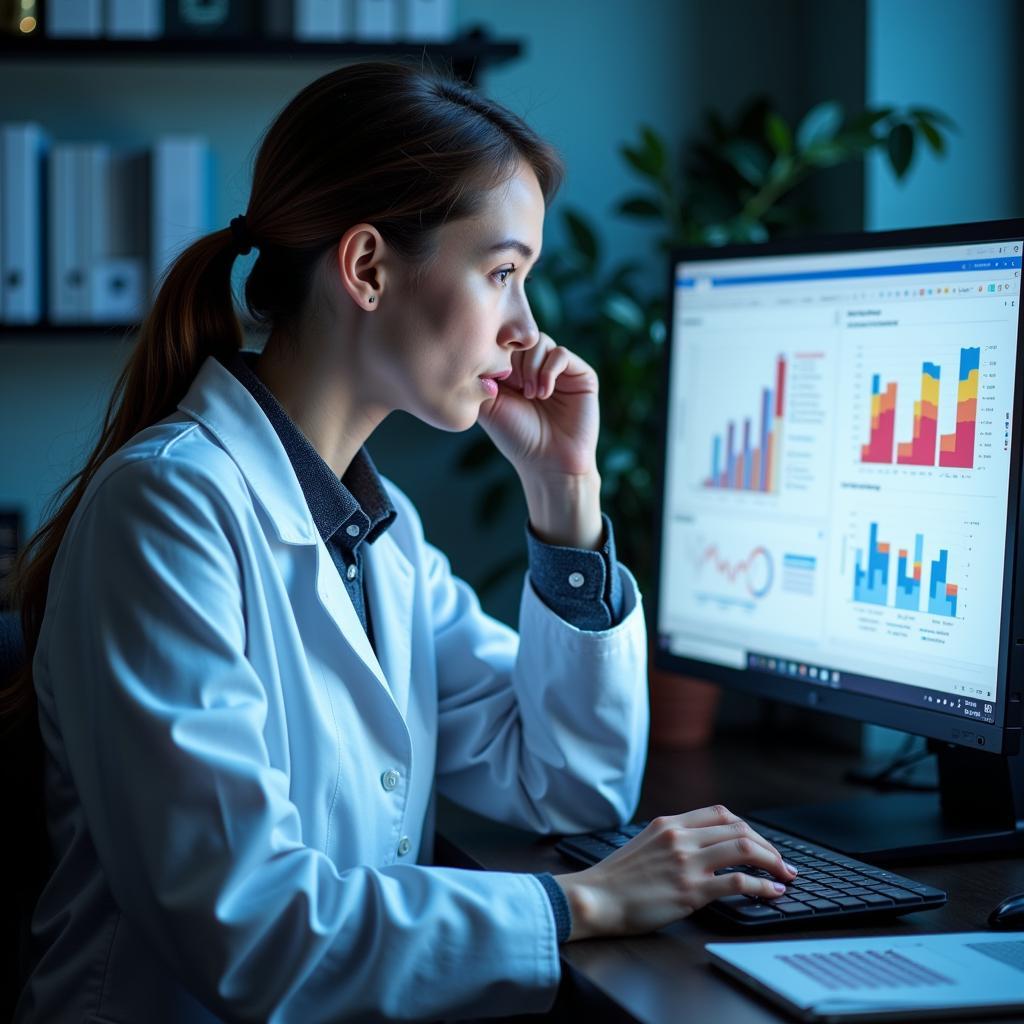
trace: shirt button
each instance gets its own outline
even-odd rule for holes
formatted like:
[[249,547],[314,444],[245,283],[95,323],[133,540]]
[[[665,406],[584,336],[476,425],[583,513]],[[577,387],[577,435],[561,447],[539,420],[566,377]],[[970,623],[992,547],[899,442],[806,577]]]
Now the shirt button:
[[360,529],[358,525],[355,524],[351,524],[345,528],[348,535],[354,537],[359,535]]
[[568,576],[568,584],[574,588],[579,588],[583,586],[585,579],[581,573],[577,572],[574,572]]
[[357,574],[357,567],[353,564],[348,566],[346,574],[349,581],[356,579]]
[[399,783],[400,779],[400,773],[394,769],[390,769],[381,774],[381,783],[385,791],[391,791],[395,789]]
[[409,853],[411,847],[411,843],[408,837],[404,836],[399,841],[397,849],[399,856],[404,856]]

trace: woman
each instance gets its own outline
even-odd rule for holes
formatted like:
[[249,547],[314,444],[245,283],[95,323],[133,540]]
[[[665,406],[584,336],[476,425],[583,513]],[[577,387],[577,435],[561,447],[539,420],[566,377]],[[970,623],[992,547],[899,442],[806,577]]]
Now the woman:
[[[436,792],[501,821],[543,833],[600,829],[628,821],[637,803],[646,749],[645,628],[635,580],[615,561],[612,530],[599,508],[597,376],[584,361],[536,330],[522,284],[540,253],[544,211],[562,176],[558,157],[520,119],[461,85],[398,64],[370,63],[334,71],[305,88],[279,115],[260,146],[247,213],[183,251],[165,279],[114,397],[100,441],[59,512],[34,539],[19,591],[46,756],[47,819],[56,865],[33,917],[41,957],[22,994],[17,1021],[330,1021],[542,1011],[552,1003],[559,975],[558,941],[655,929],[728,892],[776,893],[770,880],[715,869],[752,863],[789,878],[776,850],[721,807],[660,819],[602,865],[557,877],[464,871],[430,865]],[[523,588],[518,634],[487,616],[440,552],[427,543],[410,500],[377,474],[363,444],[394,408],[448,431],[480,423],[520,475],[528,506],[531,567]],[[229,288],[233,258],[253,246],[261,253],[246,283],[246,306],[272,330],[262,355],[245,354]]]

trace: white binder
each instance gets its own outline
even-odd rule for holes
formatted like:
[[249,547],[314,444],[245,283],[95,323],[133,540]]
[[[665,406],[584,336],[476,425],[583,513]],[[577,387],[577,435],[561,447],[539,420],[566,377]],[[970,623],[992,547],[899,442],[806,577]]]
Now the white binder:
[[49,221],[48,250],[48,318],[54,323],[82,323],[86,316],[88,307],[87,280],[83,264],[84,257],[82,211],[84,200],[80,187],[85,171],[84,144],[57,143],[52,147],[48,178],[48,205]]
[[455,17],[453,0],[404,0],[404,37],[410,41],[450,42],[455,37]]
[[296,39],[306,41],[337,41],[347,38],[348,32],[347,3],[343,0],[294,0],[294,35]]
[[355,38],[360,41],[394,41],[398,39],[398,0],[355,0]]
[[164,34],[164,7],[163,0],[106,0],[106,36],[113,38],[128,38],[147,39],[158,38]]
[[163,276],[179,253],[198,237],[212,230],[213,194],[213,159],[207,140],[200,136],[161,136],[153,147],[151,186],[151,297],[155,295]]
[[45,161],[49,138],[40,124],[30,122],[4,125],[0,134],[0,264],[0,307],[4,323],[29,324],[40,322],[43,315],[43,286],[44,272],[43,253]]
[[48,0],[45,6],[45,32],[48,37],[57,38],[91,38],[100,37],[102,33],[102,0]]

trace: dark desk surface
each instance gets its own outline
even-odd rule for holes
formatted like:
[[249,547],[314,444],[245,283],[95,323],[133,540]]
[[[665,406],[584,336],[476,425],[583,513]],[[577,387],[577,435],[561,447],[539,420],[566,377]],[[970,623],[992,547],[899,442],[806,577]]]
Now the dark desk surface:
[[[710,967],[703,943],[729,937],[684,919],[652,935],[567,943],[562,946],[563,972],[574,978],[577,989],[597,999],[594,1017],[631,1017],[644,1022],[678,1022],[684,1009],[686,1020],[717,1020],[737,1024],[761,1024],[789,1019]],[[807,751],[732,738],[715,741],[710,749],[694,751],[651,750],[637,820],[720,802],[741,815],[765,807],[868,795],[869,791],[843,783],[843,773],[855,763],[854,755],[826,750]],[[906,915],[895,923],[848,930],[786,931],[785,937],[983,930],[990,910],[1010,893],[1024,891],[1024,858],[959,861],[941,865],[898,865],[893,870],[949,891],[949,902],[942,909]],[[496,870],[568,872],[574,870],[554,850],[552,841],[492,823],[442,800],[439,810],[440,854],[450,861]]]

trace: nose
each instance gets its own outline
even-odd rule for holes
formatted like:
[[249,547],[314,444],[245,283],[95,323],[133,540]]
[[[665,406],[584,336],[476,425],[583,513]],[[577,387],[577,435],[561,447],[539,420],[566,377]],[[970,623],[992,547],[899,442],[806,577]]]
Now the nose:
[[509,347],[515,349],[528,350],[539,344],[540,332],[525,297],[515,316],[510,317],[503,325],[499,333],[498,342],[504,347]]

